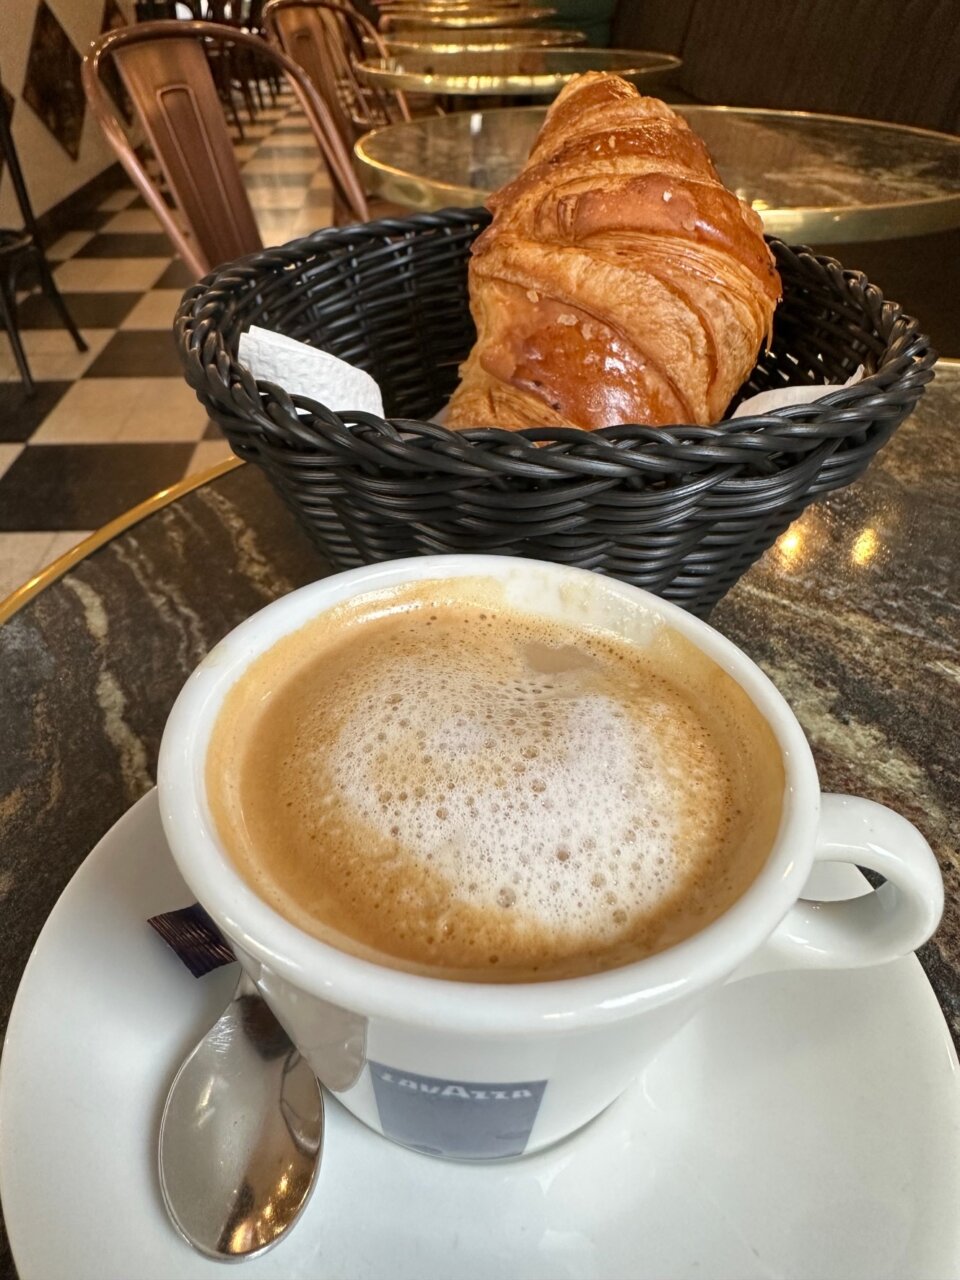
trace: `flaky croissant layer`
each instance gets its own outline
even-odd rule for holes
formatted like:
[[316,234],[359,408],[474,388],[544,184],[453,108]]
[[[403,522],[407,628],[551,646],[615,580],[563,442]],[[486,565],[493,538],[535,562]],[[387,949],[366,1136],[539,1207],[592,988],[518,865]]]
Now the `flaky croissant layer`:
[[527,162],[516,179],[489,198],[494,221],[474,244],[469,273],[471,308],[478,335],[446,414],[449,427],[601,426],[627,422],[654,425],[716,422],[753,367],[761,344],[769,338],[781,284],[757,214],[721,184],[703,142],[671,108],[611,74],[589,73],[570,82],[552,105]]

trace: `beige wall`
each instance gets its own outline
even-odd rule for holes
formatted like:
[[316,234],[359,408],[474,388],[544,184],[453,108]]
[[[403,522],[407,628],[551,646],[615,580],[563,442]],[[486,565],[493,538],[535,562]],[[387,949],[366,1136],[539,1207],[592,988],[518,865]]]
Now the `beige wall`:
[[[33,28],[39,0],[0,0],[0,79],[15,99],[12,130],[29,193],[36,213],[41,214],[62,200],[112,164],[115,158],[89,111],[85,115],[78,159],[74,161],[21,97]],[[81,55],[100,32],[105,0],[46,0],[49,6]],[[8,175],[5,170],[0,183],[0,226],[20,226],[20,216]],[[132,17],[133,0],[118,0],[121,9]]]

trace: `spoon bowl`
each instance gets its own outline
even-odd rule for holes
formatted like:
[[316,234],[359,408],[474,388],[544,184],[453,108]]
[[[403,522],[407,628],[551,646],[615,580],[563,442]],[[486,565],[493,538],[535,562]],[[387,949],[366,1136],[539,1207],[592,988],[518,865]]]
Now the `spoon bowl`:
[[272,1247],[297,1219],[312,1193],[321,1161],[323,1133],[323,1101],[319,1083],[249,979],[242,973],[235,994],[221,1017],[187,1057],[169,1088],[158,1139],[160,1184],[167,1212],[183,1238],[201,1253],[212,1258],[237,1260],[257,1255]]

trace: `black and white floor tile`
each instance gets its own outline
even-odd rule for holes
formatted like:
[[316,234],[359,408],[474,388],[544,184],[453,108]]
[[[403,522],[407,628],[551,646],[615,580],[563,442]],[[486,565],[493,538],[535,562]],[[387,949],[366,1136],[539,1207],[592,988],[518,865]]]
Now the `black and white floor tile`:
[[[228,446],[182,379],[171,335],[172,318],[184,290],[192,281],[148,207],[132,186],[124,185],[75,218],[75,226],[48,248],[58,285],[90,349],[79,354],[46,299],[38,294],[22,297],[18,306],[23,340],[37,387],[34,397],[25,397],[5,333],[0,330],[0,600],[93,530],[159,490],[230,455]],[[236,150],[265,245],[281,243],[332,222],[332,197],[317,145],[299,109],[283,97],[276,105],[260,112]]]

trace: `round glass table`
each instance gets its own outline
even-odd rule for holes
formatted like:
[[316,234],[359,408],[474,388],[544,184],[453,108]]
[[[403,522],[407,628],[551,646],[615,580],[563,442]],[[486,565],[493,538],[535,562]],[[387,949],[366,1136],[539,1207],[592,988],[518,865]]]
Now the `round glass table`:
[[356,70],[366,80],[385,89],[464,96],[503,95],[555,96],[569,80],[587,71],[614,72],[625,79],[636,82],[671,73],[682,64],[672,55],[656,52],[596,49],[525,49],[438,53],[411,52],[359,63]]
[[[394,35],[388,32],[383,33],[383,42],[389,55],[396,56],[412,53],[427,54],[438,54],[525,49],[530,48],[554,48],[584,45],[587,37],[580,30],[537,27],[523,28],[498,27],[456,31],[426,29]],[[377,52],[371,43],[366,46],[369,56],[376,57]]]
[[[676,108],[704,140],[726,185],[760,212],[767,232],[791,241],[829,242],[886,239],[960,227],[960,138],[909,127],[843,117],[761,109],[683,105]],[[478,205],[518,173],[546,114],[543,106],[452,113],[389,126],[367,133],[354,147],[369,188],[385,198],[419,210]]]
[[407,32],[435,27],[454,29],[487,28],[505,25],[516,27],[535,24],[554,15],[556,11],[549,7],[517,6],[491,7],[487,6],[456,12],[435,12],[419,8],[384,14],[381,20],[381,28],[384,34],[392,32]]

